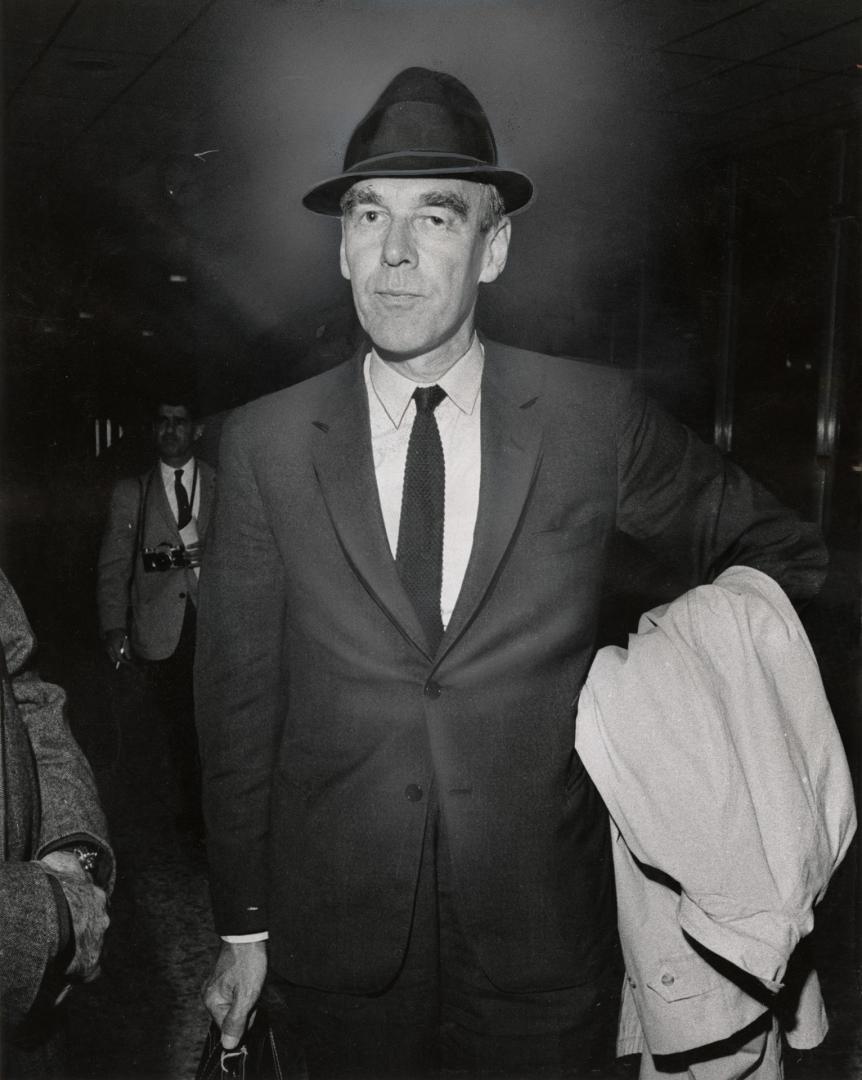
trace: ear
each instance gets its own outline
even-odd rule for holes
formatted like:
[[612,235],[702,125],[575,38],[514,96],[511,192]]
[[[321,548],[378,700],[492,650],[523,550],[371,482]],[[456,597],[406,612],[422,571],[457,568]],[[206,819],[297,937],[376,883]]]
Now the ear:
[[342,229],[339,253],[340,259],[340,268],[342,276],[347,280],[350,280],[350,271],[346,256],[345,245],[344,223],[342,218]]
[[511,225],[509,217],[504,217],[500,223],[494,228],[486,243],[485,259],[479,281],[486,283],[493,282],[500,275],[506,264],[511,234]]

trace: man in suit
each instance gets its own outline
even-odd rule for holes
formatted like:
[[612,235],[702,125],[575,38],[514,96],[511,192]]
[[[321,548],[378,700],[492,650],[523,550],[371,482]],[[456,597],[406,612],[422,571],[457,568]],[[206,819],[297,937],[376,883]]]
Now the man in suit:
[[106,907],[114,876],[113,858],[91,768],[67,727],[64,691],[40,678],[33,665],[35,640],[21,605],[6,577],[0,571],[0,839],[0,1075],[7,1078],[61,1075],[57,1052],[58,1015],[55,1007],[71,983],[96,978],[108,918]]
[[144,666],[159,714],[164,722],[183,808],[177,822],[182,828],[200,829],[200,769],[194,720],[193,671],[199,567],[214,494],[215,476],[213,469],[193,453],[202,431],[193,403],[178,391],[169,392],[154,408],[152,434],[158,457],[153,467],[141,476],[122,478],[114,487],[98,561],[98,607],[100,628],[107,655],[118,671],[122,664],[137,660]]
[[610,1055],[620,987],[607,816],[574,750],[575,703],[591,659],[609,539],[616,528],[652,545],[699,582],[735,562],[758,566],[800,598],[817,591],[826,559],[818,536],[714,450],[655,409],[619,371],[502,346],[476,335],[474,313],[479,284],[494,281],[505,265],[513,214],[527,206],[533,187],[524,174],[498,166],[491,127],[471,91],[448,75],[413,67],[395,78],[355,130],[341,174],[313,188],[303,201],[314,212],[342,216],[340,259],[368,342],[349,363],[236,411],[221,437],[219,495],[202,583],[197,689],[214,912],[223,945],[204,997],[228,1048],[235,1045],[264,986],[277,1037],[302,1047],[309,1076],[431,1076],[439,1066],[461,1075],[570,1076]]

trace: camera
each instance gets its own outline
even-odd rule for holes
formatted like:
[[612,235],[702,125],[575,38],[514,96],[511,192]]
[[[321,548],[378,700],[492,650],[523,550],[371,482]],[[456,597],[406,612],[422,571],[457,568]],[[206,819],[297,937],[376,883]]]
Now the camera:
[[191,567],[185,547],[181,545],[172,547],[166,544],[153,548],[143,548],[141,554],[144,571],[148,573],[165,571],[173,569],[185,569]]

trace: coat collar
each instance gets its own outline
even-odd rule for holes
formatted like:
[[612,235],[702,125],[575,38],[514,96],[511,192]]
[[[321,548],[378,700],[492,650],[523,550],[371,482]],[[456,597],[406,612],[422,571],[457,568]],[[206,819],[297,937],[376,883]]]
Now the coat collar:
[[[438,660],[450,649],[471,623],[492,586],[521,519],[540,462],[542,430],[538,405],[542,395],[540,367],[520,364],[504,347],[483,340],[486,355],[481,400],[482,452],[480,498],[472,552],[456,606],[437,654]],[[373,599],[414,646],[431,659],[420,624],[399,579],[387,538],[378,496],[369,431],[368,402],[362,371],[363,347],[352,360],[333,372],[333,382],[320,413],[310,421],[314,429],[312,451],[316,475],[343,551]]]

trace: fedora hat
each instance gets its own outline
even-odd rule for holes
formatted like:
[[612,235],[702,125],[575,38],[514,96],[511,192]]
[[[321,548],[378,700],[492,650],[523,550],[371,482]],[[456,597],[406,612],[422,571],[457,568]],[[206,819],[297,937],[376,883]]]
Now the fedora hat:
[[340,197],[358,180],[379,177],[442,177],[494,184],[499,189],[507,214],[525,208],[533,196],[533,184],[525,174],[498,166],[496,144],[485,111],[464,84],[449,74],[413,66],[401,72],[387,86],[352,135],[345,154],[343,172],[314,186],[303,198],[303,206],[317,213],[340,216]]

